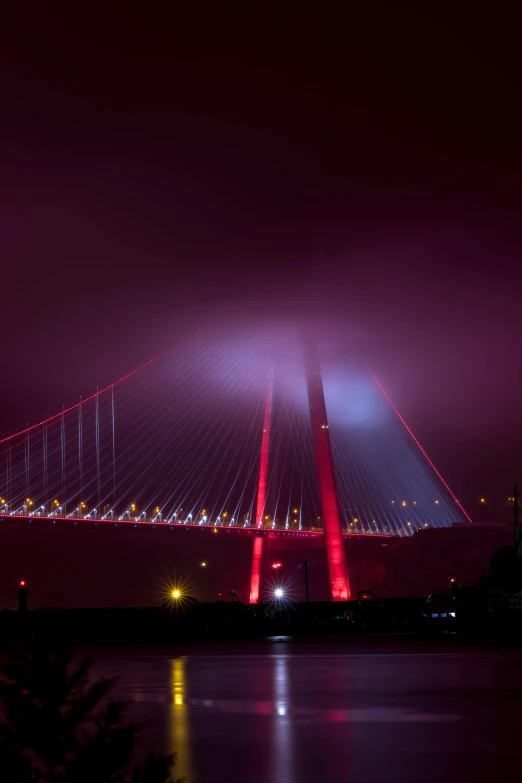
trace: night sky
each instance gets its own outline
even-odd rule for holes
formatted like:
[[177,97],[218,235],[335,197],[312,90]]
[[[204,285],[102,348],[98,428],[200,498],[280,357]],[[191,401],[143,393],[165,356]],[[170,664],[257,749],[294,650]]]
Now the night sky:
[[[505,9],[493,17],[475,5],[422,7],[417,3],[382,3],[315,6],[315,12],[267,4],[116,4],[50,13],[48,7],[32,3],[4,16],[1,47],[0,212],[2,395],[0,430],[6,432],[55,411],[112,380],[173,341],[190,322],[210,327],[225,314],[258,325],[297,316],[331,327],[364,356],[472,516],[507,521],[505,496],[517,478],[522,485],[520,392],[522,377],[520,356],[522,159],[518,27]],[[480,495],[489,499],[486,507],[477,507]]]

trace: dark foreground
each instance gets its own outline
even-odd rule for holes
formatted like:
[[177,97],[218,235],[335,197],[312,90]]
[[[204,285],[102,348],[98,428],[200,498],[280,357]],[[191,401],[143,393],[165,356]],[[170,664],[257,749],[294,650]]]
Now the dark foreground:
[[150,722],[143,734],[140,750],[177,751],[176,776],[185,775],[187,783],[201,783],[210,781],[280,783],[327,781],[399,781],[403,783],[509,781],[520,763],[520,738],[522,727],[522,648],[465,645],[454,639],[432,641],[405,637],[355,637],[348,639],[274,640],[141,649],[121,648],[80,650],[97,656],[96,672],[107,676],[120,675],[116,696],[132,701],[131,717]]

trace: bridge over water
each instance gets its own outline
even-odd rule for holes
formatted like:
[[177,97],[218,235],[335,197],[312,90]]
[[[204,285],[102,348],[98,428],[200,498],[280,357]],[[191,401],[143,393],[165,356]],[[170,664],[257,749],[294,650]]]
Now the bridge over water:
[[344,600],[350,596],[349,551],[344,542],[351,536],[409,536],[421,529],[471,520],[372,372],[358,362],[348,360],[319,336],[283,329],[247,334],[223,328],[187,335],[123,377],[46,418],[1,438],[0,514],[5,518],[34,519],[96,525],[155,526],[205,530],[212,535],[236,535],[252,538],[251,602],[259,599],[262,560],[270,540],[325,548],[333,600]]

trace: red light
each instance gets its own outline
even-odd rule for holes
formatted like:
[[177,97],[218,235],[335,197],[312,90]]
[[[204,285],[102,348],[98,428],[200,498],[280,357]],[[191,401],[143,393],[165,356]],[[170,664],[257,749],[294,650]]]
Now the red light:
[[273,569],[277,569],[283,566],[282,565],[280,562],[276,562],[278,563],[273,563],[272,566]]
[[20,584],[21,587],[24,587],[26,583],[25,580],[21,580],[19,584]]

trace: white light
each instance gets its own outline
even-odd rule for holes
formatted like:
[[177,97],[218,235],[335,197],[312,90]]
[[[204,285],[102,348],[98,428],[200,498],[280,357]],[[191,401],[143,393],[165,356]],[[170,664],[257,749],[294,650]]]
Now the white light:
[[275,598],[279,599],[283,598],[284,592],[282,588],[276,588],[274,592],[274,594]]

